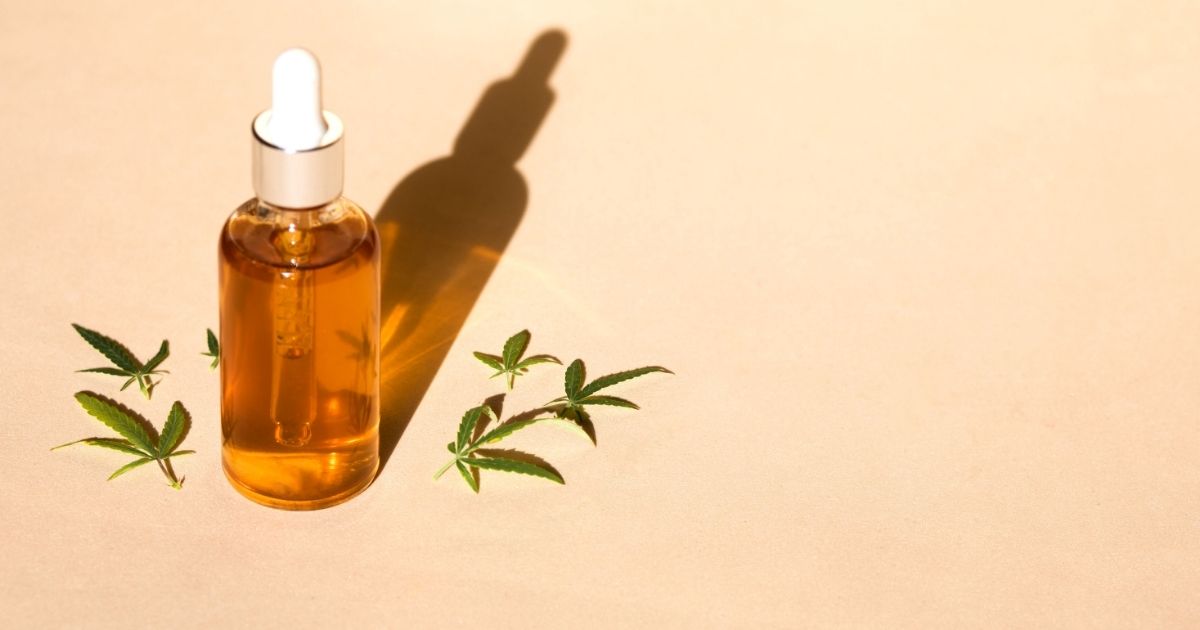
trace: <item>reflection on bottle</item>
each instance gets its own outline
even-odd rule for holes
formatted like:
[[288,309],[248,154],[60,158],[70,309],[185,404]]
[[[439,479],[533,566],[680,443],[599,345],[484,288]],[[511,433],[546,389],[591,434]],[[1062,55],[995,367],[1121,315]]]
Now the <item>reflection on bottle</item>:
[[[377,378],[378,362],[373,359],[377,356],[374,345],[374,336],[365,324],[356,335],[342,329],[336,332],[338,339],[344,344],[347,358],[357,368],[352,371],[354,387],[350,390],[330,397],[330,405],[335,405],[341,397],[361,398],[360,392]],[[346,421],[361,431],[374,416],[373,400],[347,406],[353,413]],[[328,414],[337,415],[336,409],[327,409]],[[374,324],[371,329],[378,330],[378,325]]]

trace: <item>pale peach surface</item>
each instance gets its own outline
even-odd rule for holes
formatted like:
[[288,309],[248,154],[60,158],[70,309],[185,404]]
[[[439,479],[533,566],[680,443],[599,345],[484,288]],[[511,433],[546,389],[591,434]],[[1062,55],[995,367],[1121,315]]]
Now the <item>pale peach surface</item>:
[[[1113,627],[1196,628],[1200,623],[1200,12],[1193,2],[933,2],[559,3],[4,2],[0,8],[3,386],[0,401],[0,625],[7,627]],[[348,124],[346,193],[374,214],[389,208],[420,223],[424,205],[500,213],[501,224],[477,234],[432,220],[427,239],[393,226],[390,269],[423,268],[426,314],[404,348],[385,347],[385,408],[395,449],[373,486],[353,501],[325,511],[287,514],[237,496],[220,473],[218,383],[201,355],[205,327],[216,327],[216,240],[223,219],[249,195],[249,122],[268,102],[272,56],[291,44],[316,50],[326,70],[326,104]],[[549,426],[511,440],[557,465],[567,485],[489,472],[477,497],[455,476],[432,481],[462,411],[501,386],[469,355],[526,326],[534,332],[532,350],[586,359],[593,375],[655,362],[676,370],[615,388],[644,408],[597,413],[598,448]],[[145,359],[165,336],[173,343],[168,376],[150,403],[131,390],[117,397],[160,424],[177,398],[195,414],[179,493],[149,467],[107,483],[122,455],[83,447],[49,453],[49,446],[105,431],[71,400],[80,388],[113,393],[115,379],[71,372],[103,362],[70,328],[77,321],[121,338]],[[557,95],[511,176],[424,165],[444,158],[487,85],[510,74],[538,34],[555,26],[568,40],[548,82]],[[522,380],[505,407],[514,412],[556,395],[562,372],[550,366]],[[520,108],[480,124],[502,141],[531,131]]]

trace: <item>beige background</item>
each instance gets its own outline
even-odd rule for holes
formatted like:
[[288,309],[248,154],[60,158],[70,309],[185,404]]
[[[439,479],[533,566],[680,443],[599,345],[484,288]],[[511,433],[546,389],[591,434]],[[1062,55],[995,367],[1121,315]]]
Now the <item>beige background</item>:
[[[1033,2],[562,3],[116,3],[6,2],[0,5],[0,61],[3,383],[0,411],[0,605],[6,626],[185,627],[568,627],[1197,627],[1200,623],[1200,188],[1200,10],[1193,2]],[[311,46],[326,67],[326,104],[348,122],[347,194],[374,213],[422,165],[444,156],[485,88],[515,69],[530,42],[547,27],[562,28],[569,42],[549,81],[558,97],[519,164],[529,197],[509,246],[479,249],[495,266],[481,294],[463,297],[446,332],[384,384],[395,450],[374,486],[349,504],[310,514],[267,510],[238,497],[220,474],[217,381],[201,356],[204,328],[216,325],[216,238],[223,218],[249,195],[249,120],[268,103],[272,56],[288,45]],[[598,449],[549,427],[512,440],[557,465],[568,485],[488,473],[478,497],[454,477],[431,481],[461,413],[495,388],[469,351],[494,348],[522,326],[534,331],[533,350],[586,358],[593,374],[658,362],[679,373],[631,382],[619,390],[645,408],[598,414]],[[103,432],[70,398],[76,389],[112,390],[112,380],[71,372],[99,361],[67,325],[74,320],[115,335],[146,357],[164,336],[173,342],[169,376],[149,404],[130,391],[120,398],[160,423],[176,398],[195,414],[183,492],[171,491],[151,468],[105,483],[122,458],[103,450],[46,451],[56,443]],[[518,386],[510,411],[539,403],[559,386],[558,369],[543,369]]]

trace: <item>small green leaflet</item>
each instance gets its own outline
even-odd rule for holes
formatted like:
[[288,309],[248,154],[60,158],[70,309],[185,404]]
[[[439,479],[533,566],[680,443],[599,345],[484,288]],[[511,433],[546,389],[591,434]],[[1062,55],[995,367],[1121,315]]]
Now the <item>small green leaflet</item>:
[[536,457],[526,453],[509,449],[498,450],[477,450],[477,457],[466,460],[467,464],[478,468],[524,474],[544,478],[560,484],[565,484],[560,474],[547,463]]
[[585,368],[583,362],[577,359],[570,364],[566,370],[564,379],[567,396],[573,396],[577,394],[581,388],[585,378]]
[[506,375],[509,391],[513,388],[516,377],[527,373],[530,366],[546,363],[562,364],[556,357],[546,354],[535,355],[522,359],[532,336],[528,330],[522,330],[511,337],[505,342],[501,355],[496,355],[479,352],[472,353],[478,360],[496,371],[491,377]]
[[176,476],[171,463],[171,458],[192,454],[192,450],[177,450],[191,426],[190,415],[179,401],[173,403],[160,435],[149,421],[113,400],[90,391],[82,391],[75,394],[75,398],[85,411],[118,434],[120,438],[95,437],[78,440],[57,446],[53,450],[76,444],[92,445],[135,456],[135,460],[116,470],[108,479],[113,479],[133,469],[150,462],[156,462],[172,487],[178,489],[182,487],[183,480]]
[[218,339],[211,329],[207,329],[207,339],[208,353],[201,353],[202,356],[207,356],[213,358],[209,368],[214,371],[218,366],[220,362],[220,349]]
[[155,460],[149,457],[144,457],[144,456],[123,466],[110,475],[107,479],[110,481],[123,474],[133,469],[150,462],[155,461]]
[[100,367],[81,370],[78,372],[97,373],[128,378],[120,389],[123,391],[135,382],[144,396],[150,400],[154,387],[160,382],[152,379],[153,375],[166,374],[166,370],[157,370],[158,366],[169,356],[169,345],[167,340],[163,340],[158,351],[145,365],[133,355],[125,346],[113,339],[98,332],[73,323],[73,327],[84,340],[109,360],[116,367]]
[[[599,377],[578,391],[578,396],[585,398],[605,388],[640,376],[656,372],[674,374],[670,370],[659,366],[648,366],[624,371]],[[581,360],[577,359],[576,361],[582,364]]]
[[475,493],[479,493],[479,485],[477,477],[478,471],[476,470],[468,470],[461,460],[455,460],[454,464],[462,477]]
[[640,408],[636,403],[620,397],[597,394],[600,390],[643,375],[658,372],[673,374],[670,370],[659,366],[648,366],[619,372],[602,376],[585,385],[586,371],[583,361],[577,358],[567,367],[564,378],[564,395],[549,402],[546,406],[555,409],[557,416],[578,423],[595,442],[594,432],[591,428],[591,420],[587,407],[597,405],[621,407],[635,410]]
[[549,464],[531,455],[512,450],[480,450],[484,446],[497,443],[520,430],[542,421],[557,419],[553,417],[513,420],[500,424],[490,431],[483,431],[479,422],[486,416],[485,422],[498,420],[492,408],[485,404],[467,410],[460,421],[456,441],[447,444],[447,449],[455,456],[434,475],[434,480],[438,479],[452,466],[456,467],[466,483],[474,492],[479,493],[478,469],[485,469],[524,474],[548,479],[560,484],[564,483],[562,476]]
[[127,454],[139,456],[144,456],[143,451],[136,447],[128,439],[108,438],[101,438],[96,437],[81,439],[54,447],[50,450],[55,450],[77,444],[83,444],[96,446],[113,450]]

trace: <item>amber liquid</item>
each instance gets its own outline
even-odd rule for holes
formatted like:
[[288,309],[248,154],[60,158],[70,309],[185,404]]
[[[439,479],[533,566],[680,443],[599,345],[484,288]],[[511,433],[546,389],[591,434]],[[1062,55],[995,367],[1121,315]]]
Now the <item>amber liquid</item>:
[[287,509],[316,509],[342,502],[366,488],[375,476],[379,457],[379,240],[369,215],[344,198],[323,208],[298,211],[277,209],[255,199],[240,207],[227,222],[220,241],[220,305],[222,454],[224,470],[233,487],[250,499],[269,506]]

